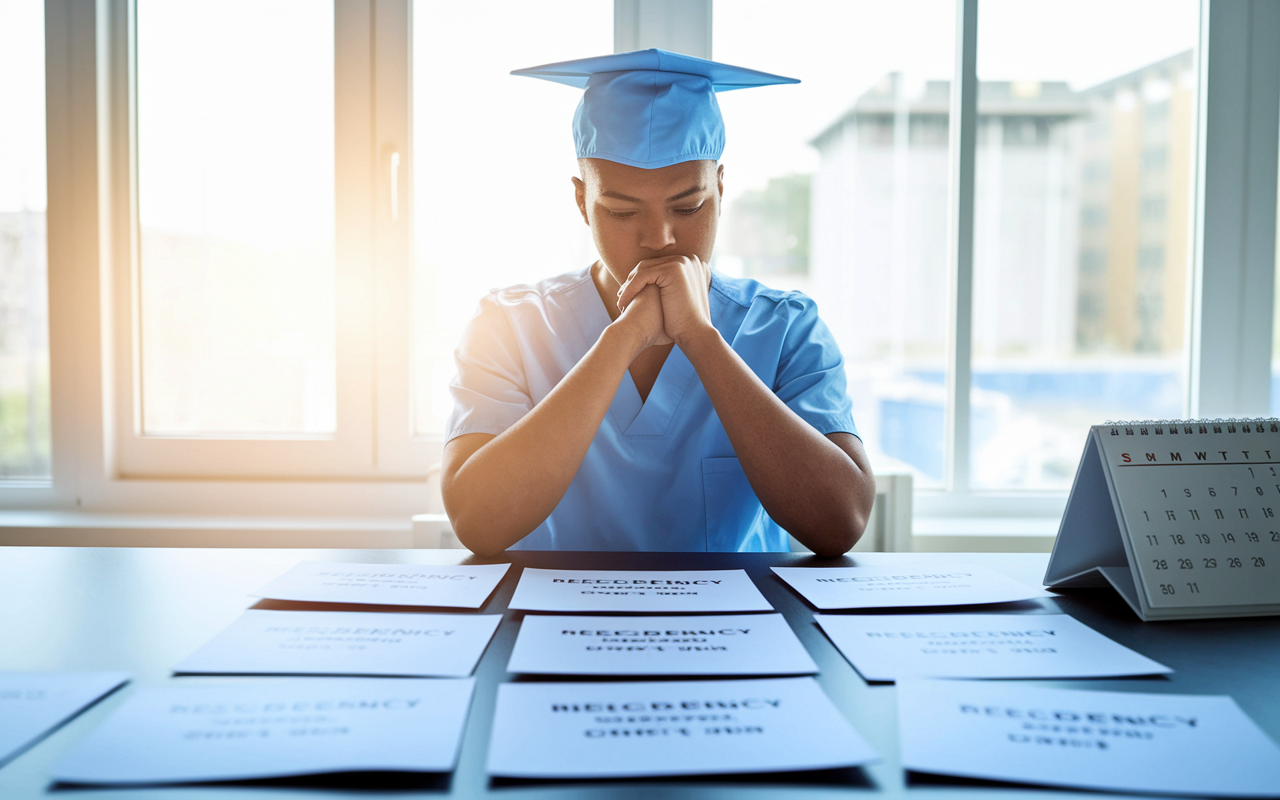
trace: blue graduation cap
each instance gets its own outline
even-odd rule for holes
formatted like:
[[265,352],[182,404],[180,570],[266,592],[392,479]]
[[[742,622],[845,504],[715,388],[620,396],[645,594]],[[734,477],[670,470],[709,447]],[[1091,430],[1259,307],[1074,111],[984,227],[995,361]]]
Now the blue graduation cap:
[[800,82],[793,79],[657,49],[651,49],[562,62],[513,71],[512,75],[529,76],[586,89],[573,120],[576,153],[579,158],[600,158],[649,170],[691,160],[719,160],[725,145],[724,125],[715,92],[769,85]]

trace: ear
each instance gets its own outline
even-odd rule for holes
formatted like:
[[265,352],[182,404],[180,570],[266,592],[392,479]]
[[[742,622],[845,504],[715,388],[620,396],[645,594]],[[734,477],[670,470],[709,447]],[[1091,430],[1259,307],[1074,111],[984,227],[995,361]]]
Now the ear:
[[585,199],[585,184],[580,178],[576,177],[571,178],[575,188],[575,199],[581,215],[584,222],[589,226],[590,224],[587,213]]
[[718,201],[717,205],[722,209],[722,205],[724,189],[724,164],[719,164],[717,170],[717,183]]

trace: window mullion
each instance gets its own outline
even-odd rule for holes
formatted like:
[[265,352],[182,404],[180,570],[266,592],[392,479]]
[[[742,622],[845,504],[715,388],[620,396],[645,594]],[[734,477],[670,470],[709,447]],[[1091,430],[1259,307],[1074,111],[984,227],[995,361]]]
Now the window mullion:
[[[374,418],[376,459],[380,474],[423,477],[439,459],[438,445],[416,438],[413,379],[418,357],[414,354],[412,246],[414,193],[410,186],[415,167],[412,143],[412,66],[413,6],[411,0],[372,0],[373,70],[371,153],[372,214],[374,285],[372,326],[375,357],[369,361],[375,372],[376,413]],[[429,191],[434,187],[418,187],[416,191]]]
[[1189,413],[1194,417],[1263,415],[1269,412],[1275,266],[1277,178],[1277,141],[1280,130],[1280,52],[1273,44],[1280,36],[1280,5],[1266,1],[1227,2],[1207,0],[1202,18],[1199,115],[1200,119],[1195,261],[1191,276]]
[[949,341],[945,422],[945,443],[947,454],[946,487],[951,492],[967,492],[970,482],[970,404],[972,333],[975,177],[978,81],[976,76],[978,0],[957,0],[957,29],[956,68],[951,91],[952,123],[949,130],[950,194],[948,251],[951,259],[951,334]]
[[336,352],[338,387],[337,401],[339,430],[348,434],[358,431],[368,465],[373,466],[374,434],[369,423],[373,416],[372,298],[371,253],[374,237],[372,210],[374,204],[373,99],[370,89],[374,75],[373,0],[352,0],[334,3],[335,184]]
[[654,47],[707,59],[712,58],[712,0],[614,0],[614,52],[626,52]]

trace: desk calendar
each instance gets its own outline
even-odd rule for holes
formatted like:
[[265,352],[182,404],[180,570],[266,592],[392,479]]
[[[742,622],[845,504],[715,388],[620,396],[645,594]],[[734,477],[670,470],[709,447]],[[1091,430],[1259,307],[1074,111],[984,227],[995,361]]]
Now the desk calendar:
[[1115,423],[1092,426],[1045,576],[1045,585],[1055,588],[1111,584],[1144,620],[1280,615],[1280,477],[1280,421],[1270,419]]

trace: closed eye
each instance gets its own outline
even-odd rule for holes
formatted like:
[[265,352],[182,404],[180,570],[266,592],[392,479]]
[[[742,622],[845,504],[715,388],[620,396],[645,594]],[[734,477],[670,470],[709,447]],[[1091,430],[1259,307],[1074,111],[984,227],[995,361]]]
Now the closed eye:
[[698,206],[690,208],[675,209],[676,213],[683,215],[691,215],[697,213],[703,206],[703,204],[699,204]]
[[629,218],[636,215],[636,211],[614,211],[606,208],[607,213],[612,217],[622,219]]

